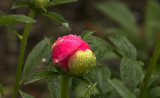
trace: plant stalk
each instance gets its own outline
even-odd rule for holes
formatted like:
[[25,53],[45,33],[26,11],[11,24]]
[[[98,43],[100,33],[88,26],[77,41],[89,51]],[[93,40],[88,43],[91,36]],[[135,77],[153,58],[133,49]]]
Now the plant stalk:
[[61,78],[61,98],[69,98],[69,76],[65,75],[62,75]]
[[[20,84],[20,79],[22,67],[24,58],[25,51],[27,43],[28,37],[30,31],[31,25],[31,23],[27,23],[25,26],[24,33],[23,31],[23,36],[21,42],[20,53],[19,54],[18,63],[16,71],[16,78],[14,86],[12,98],[16,98],[18,93],[18,91]],[[35,14],[35,12],[31,9],[29,13],[29,17],[34,18]]]
[[153,71],[156,66],[157,61],[160,54],[160,35],[159,35],[155,48],[152,56],[150,60],[150,62],[148,66],[148,67],[144,80],[144,85],[141,89],[140,96],[139,98],[146,98],[147,94],[148,85],[150,81]]

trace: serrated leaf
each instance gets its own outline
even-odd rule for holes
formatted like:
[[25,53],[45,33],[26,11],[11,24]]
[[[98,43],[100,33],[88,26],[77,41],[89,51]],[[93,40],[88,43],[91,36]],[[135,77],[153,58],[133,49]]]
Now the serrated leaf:
[[85,31],[83,31],[81,35],[81,39],[85,41],[87,41],[91,36],[94,32],[95,31],[87,30]]
[[112,80],[108,79],[108,81],[115,89],[120,95],[121,97],[126,98],[136,98],[136,96],[127,89],[120,80],[115,80],[117,79]]
[[160,6],[156,1],[152,0],[148,1],[146,8],[145,17],[145,26],[144,24],[145,28],[146,43],[148,46],[152,46],[153,45],[155,41],[154,38],[155,40],[155,36],[156,32],[160,29]]
[[32,23],[37,22],[35,20],[27,16],[19,14],[15,14],[13,15],[6,15],[0,16],[0,25],[5,24],[19,23]]
[[41,63],[43,58],[45,58],[45,59],[51,56],[50,49],[45,41],[46,40],[43,40],[39,42],[32,50],[29,54],[29,56],[28,56],[25,64],[24,67],[22,75],[23,76],[22,80],[23,79],[32,71],[33,71],[33,70],[37,65]]
[[97,5],[97,8],[106,15],[110,17],[112,19],[118,23],[127,31],[129,32],[126,32],[126,35],[131,36],[135,39],[137,39],[139,37],[138,30],[137,26],[136,25],[135,20],[132,14],[126,6],[120,2],[115,1],[112,1],[108,2],[104,2]]
[[136,49],[133,45],[125,36],[119,35],[118,34],[110,37],[109,38],[112,42],[118,49],[118,52],[123,56],[128,57],[134,59],[136,59],[137,55],[137,53]]
[[91,96],[94,92],[95,86],[96,88],[97,83],[96,83],[89,85],[87,90],[84,95],[83,98],[90,98],[90,94]]
[[97,65],[89,75],[89,77],[88,75],[89,78],[93,83],[97,82],[97,86],[96,86],[100,92],[100,93],[104,93],[103,94],[109,91],[110,91],[111,88],[107,81],[108,77],[109,79],[111,75],[111,73],[108,67],[106,66],[101,65]]
[[3,98],[4,96],[3,87],[1,83],[0,84],[0,93],[2,97]]
[[131,91],[133,92],[135,88],[136,88],[138,83],[141,81],[142,81],[144,75],[143,72],[142,67],[143,63],[140,61],[133,60],[125,57],[123,58],[122,58],[120,66],[120,70],[121,76],[122,81],[126,87],[127,88]]
[[87,41],[87,42],[90,46],[96,57],[96,61],[99,62],[104,55],[112,51],[113,49],[113,47],[108,43],[106,41],[99,37],[93,36],[91,36]]
[[32,74],[32,76],[24,83],[27,84],[40,80],[48,78],[57,76],[58,74],[59,76],[59,73],[51,71],[44,70],[42,71],[38,71]]
[[62,16],[57,13],[53,12],[45,12],[47,13],[42,13],[43,15],[48,17],[62,25],[64,27],[68,29],[69,31],[70,29],[68,22],[62,17]]
[[23,92],[20,90],[19,89],[20,94],[22,97],[23,98],[34,98],[34,97],[28,94]]
[[156,98],[160,97],[160,87],[159,86],[154,88],[153,88],[149,90],[148,97],[146,98]]
[[55,5],[62,4],[69,3],[77,1],[78,0],[54,0],[50,2],[50,6]]
[[28,2],[24,1],[16,1],[12,6],[11,10],[12,9],[15,9],[21,7],[29,7]]

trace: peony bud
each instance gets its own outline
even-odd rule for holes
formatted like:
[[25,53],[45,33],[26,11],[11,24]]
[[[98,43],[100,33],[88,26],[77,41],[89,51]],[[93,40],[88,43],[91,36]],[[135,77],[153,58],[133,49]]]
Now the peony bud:
[[36,8],[46,8],[49,4],[50,0],[30,0],[31,4],[34,4],[32,5]]
[[96,63],[96,58],[92,52],[89,45],[79,37],[75,35],[69,35],[67,36],[63,36],[63,37],[58,39],[52,46],[51,53],[52,51],[52,57],[53,63],[55,63],[59,68],[60,66],[61,70],[69,74],[69,75],[78,76],[83,76],[87,74],[95,67]]

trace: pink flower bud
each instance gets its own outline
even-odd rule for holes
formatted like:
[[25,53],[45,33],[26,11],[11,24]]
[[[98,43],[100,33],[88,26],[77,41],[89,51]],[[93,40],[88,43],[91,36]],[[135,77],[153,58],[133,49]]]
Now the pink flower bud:
[[52,46],[51,53],[52,51],[52,57],[53,63],[57,64],[57,66],[61,68],[64,72],[66,72],[71,75],[76,76],[83,76],[90,72],[94,67],[96,64],[96,58],[92,52],[89,45],[78,36],[74,35],[70,35],[66,36],[61,37],[63,38],[58,38],[58,39]]

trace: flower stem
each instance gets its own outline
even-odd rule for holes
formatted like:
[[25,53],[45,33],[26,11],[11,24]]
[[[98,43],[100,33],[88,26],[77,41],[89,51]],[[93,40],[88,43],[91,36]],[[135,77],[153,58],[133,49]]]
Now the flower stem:
[[69,76],[63,75],[61,77],[61,98],[69,98]]
[[150,62],[148,66],[148,67],[144,80],[144,85],[141,89],[140,96],[140,98],[146,98],[148,86],[149,83],[154,69],[156,65],[160,52],[160,35],[159,35],[155,48],[152,56],[150,60]]
[[[31,25],[31,23],[27,23],[25,26],[25,29],[24,30],[22,39],[21,44],[19,56],[18,63],[16,71],[16,78],[14,86],[12,98],[16,98],[17,96],[18,91],[20,84],[19,85],[20,79],[20,77],[23,63],[25,50],[26,48],[28,37],[30,31]],[[29,17],[34,18],[35,14],[35,12],[31,9],[29,13]]]

